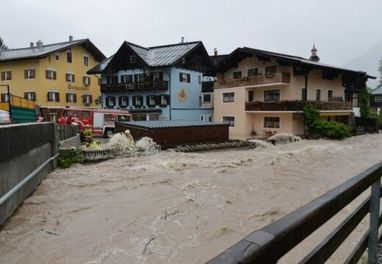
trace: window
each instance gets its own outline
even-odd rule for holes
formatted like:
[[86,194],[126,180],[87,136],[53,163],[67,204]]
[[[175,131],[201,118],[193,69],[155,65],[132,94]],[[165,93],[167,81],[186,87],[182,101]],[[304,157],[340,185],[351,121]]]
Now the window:
[[85,55],[84,54],[83,60],[84,66],[87,66],[85,67],[89,66],[89,57]]
[[55,56],[56,61],[59,61],[60,60],[60,56],[59,53],[56,53]]
[[280,118],[278,117],[264,117],[264,128],[280,128]]
[[223,116],[222,121],[224,122],[222,123],[229,124],[229,126],[233,127],[235,124],[235,117],[231,116]]
[[162,72],[156,72],[152,73],[152,80],[155,82],[162,81],[163,75],[162,77]]
[[67,57],[67,61],[68,63],[72,63],[72,52],[69,48],[69,51],[68,49],[66,53]]
[[130,63],[136,63],[137,62],[137,58],[136,55],[131,55],[130,58]]
[[121,82],[124,83],[132,83],[133,81],[133,76],[132,74],[128,74],[126,75],[122,75],[121,78]]
[[280,101],[280,90],[267,90],[265,91],[264,92],[264,101]]
[[198,75],[198,84],[200,85],[202,82],[202,76],[200,75]]
[[76,103],[77,101],[77,96],[76,94],[72,92],[68,92],[67,94],[66,92],[66,102],[72,103]]
[[229,92],[231,93],[223,93],[223,100],[224,104],[226,102],[234,102],[235,96],[234,92]]
[[55,91],[48,91],[47,98],[49,103],[50,102],[58,102],[60,101],[59,96],[59,92]]
[[307,92],[306,88],[302,88],[301,91],[301,100],[306,101],[307,99]]
[[212,95],[210,94],[203,94],[203,103],[211,103],[212,99]]
[[154,107],[156,104],[156,96],[152,95],[148,96],[146,98],[147,101],[146,102],[147,106]]
[[320,101],[321,99],[321,90],[320,89],[316,89],[316,101]]
[[141,96],[134,96],[133,99],[133,105],[136,107],[141,107],[143,104],[143,97]]
[[5,71],[1,72],[1,79],[2,81],[11,80],[12,78],[12,72],[10,71]]
[[82,100],[83,98],[83,103],[86,105],[88,105],[92,103],[92,95],[88,94],[84,94]]
[[190,83],[190,74],[180,72],[179,75],[179,82]]
[[123,96],[119,97],[119,106],[122,107],[127,107],[129,104],[129,100],[127,99],[130,99],[126,96]]
[[374,102],[377,103],[382,103],[382,96],[380,95],[375,95],[374,98]]
[[253,102],[254,100],[254,91],[248,91],[248,102]]
[[252,68],[254,69],[249,69],[247,75],[249,77],[257,76],[259,75],[259,71],[258,68]]
[[333,97],[333,90],[328,90],[328,100],[331,100]]
[[114,107],[115,103],[115,97],[113,96],[109,96],[107,97],[106,98],[106,103],[107,107],[111,108]]
[[142,73],[138,74],[134,74],[134,82],[139,83],[143,83],[144,81],[144,74]]
[[242,76],[242,72],[240,71],[236,71],[234,72],[233,73],[233,79],[240,79]]
[[71,73],[66,73],[66,81],[69,82],[75,82],[75,75]]
[[203,115],[200,115],[200,121],[205,122],[205,115],[201,114]]
[[34,79],[35,77],[35,69],[27,69],[25,70],[24,71],[24,78],[27,79]]
[[213,120],[213,116],[211,115],[206,116],[208,117],[207,120],[208,118],[208,122],[212,122]]
[[160,104],[162,107],[165,106],[169,105],[169,95],[161,95],[160,98],[161,99]]
[[56,80],[56,72],[53,70],[46,70],[46,79],[52,80]]
[[83,76],[83,85],[86,87],[90,86],[90,77],[88,76]]
[[29,92],[25,92],[24,94],[24,98],[28,100],[35,101],[36,101],[36,93],[31,91]]
[[275,74],[277,71],[277,65],[272,65],[268,66],[265,66],[265,74]]
[[0,100],[1,98],[1,103],[5,103],[9,102],[9,94],[7,93],[1,93],[1,97]]

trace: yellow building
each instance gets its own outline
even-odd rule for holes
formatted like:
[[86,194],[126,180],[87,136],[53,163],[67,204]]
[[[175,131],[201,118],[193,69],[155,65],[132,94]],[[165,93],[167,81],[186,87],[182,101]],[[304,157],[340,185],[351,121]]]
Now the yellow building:
[[105,58],[104,54],[88,39],[75,40],[70,36],[69,41],[65,42],[45,45],[40,41],[36,42],[36,46],[32,41],[28,48],[10,49],[0,50],[0,84],[1,102],[6,102],[8,98],[5,85],[9,85],[11,94],[17,96],[32,100],[43,107],[63,107],[68,106],[97,107],[99,103],[100,90],[99,86],[98,77],[94,75],[87,75],[87,71],[96,65]]

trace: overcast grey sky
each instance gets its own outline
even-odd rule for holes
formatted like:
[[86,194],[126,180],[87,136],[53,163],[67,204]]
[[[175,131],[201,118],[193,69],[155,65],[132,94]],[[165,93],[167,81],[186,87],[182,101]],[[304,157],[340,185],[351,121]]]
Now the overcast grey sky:
[[45,43],[66,41],[69,35],[73,35],[75,39],[82,38],[90,38],[106,56],[112,55],[125,40],[144,46],[162,45],[179,42],[183,35],[187,41],[202,40],[210,55],[216,47],[220,54],[227,53],[240,46],[246,46],[308,57],[314,41],[322,62],[341,65],[363,53],[382,38],[382,24],[381,20],[382,0],[231,0],[65,0],[0,0],[0,35],[9,47],[15,48],[28,46],[30,41],[36,41],[40,39]]

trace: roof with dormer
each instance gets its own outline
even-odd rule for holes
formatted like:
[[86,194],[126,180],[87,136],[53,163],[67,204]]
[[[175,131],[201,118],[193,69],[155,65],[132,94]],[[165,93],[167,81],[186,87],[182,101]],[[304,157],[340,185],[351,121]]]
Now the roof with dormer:
[[[157,67],[170,66],[180,61],[180,60],[198,47],[203,47],[204,51],[204,44],[200,41],[188,42],[166,45],[150,47],[143,47],[133,43],[125,41],[119,50],[127,47],[133,50],[143,61],[148,67]],[[118,50],[117,53],[110,57],[106,59],[88,71],[89,74],[101,73],[107,68],[109,64],[118,53]],[[206,53],[207,57],[209,55]]]

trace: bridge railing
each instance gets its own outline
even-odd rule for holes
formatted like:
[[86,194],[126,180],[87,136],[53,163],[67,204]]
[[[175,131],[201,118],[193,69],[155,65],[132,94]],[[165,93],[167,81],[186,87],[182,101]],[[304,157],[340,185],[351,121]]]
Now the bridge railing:
[[57,130],[60,142],[61,141],[75,136],[80,132],[79,127],[78,125],[57,125]]
[[382,217],[379,213],[381,190],[382,162],[380,162],[309,203],[275,222],[260,229],[252,233],[208,262],[209,264],[226,263],[275,263],[287,253],[339,212],[342,209],[354,200],[367,189],[371,189],[371,195],[365,200],[332,232],[302,259],[300,263],[324,263],[336,250],[352,232],[359,223],[365,218],[369,212],[370,218],[369,228],[344,263],[357,263],[361,257],[366,248],[368,248],[368,263],[377,263],[377,246],[379,238],[378,229],[382,221]]

